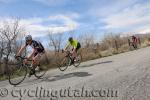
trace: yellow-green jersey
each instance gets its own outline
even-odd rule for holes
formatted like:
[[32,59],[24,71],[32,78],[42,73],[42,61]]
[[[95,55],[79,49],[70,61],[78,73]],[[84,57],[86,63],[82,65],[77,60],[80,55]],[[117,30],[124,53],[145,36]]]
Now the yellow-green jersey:
[[67,49],[71,44],[75,49],[78,47],[78,41],[74,39],[73,40],[71,43],[69,40],[66,46]]

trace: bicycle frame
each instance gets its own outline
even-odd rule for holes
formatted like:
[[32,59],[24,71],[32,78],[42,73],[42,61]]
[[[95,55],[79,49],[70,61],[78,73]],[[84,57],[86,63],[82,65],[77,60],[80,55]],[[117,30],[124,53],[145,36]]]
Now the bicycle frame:
[[71,61],[72,62],[73,61],[72,54],[70,51],[66,51],[66,56],[64,57],[68,57]]
[[[25,65],[24,60],[28,58],[24,57],[18,56],[18,58],[21,58],[20,63],[24,66],[25,66],[29,67],[30,65],[31,64],[26,64]],[[33,60],[27,60],[31,62]]]

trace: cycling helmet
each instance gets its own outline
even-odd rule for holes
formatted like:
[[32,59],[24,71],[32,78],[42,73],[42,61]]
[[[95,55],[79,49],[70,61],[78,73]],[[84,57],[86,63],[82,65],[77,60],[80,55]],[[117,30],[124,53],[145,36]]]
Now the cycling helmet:
[[32,36],[31,35],[27,35],[25,38],[26,41],[32,40]]
[[73,38],[71,37],[69,37],[68,41],[73,41]]

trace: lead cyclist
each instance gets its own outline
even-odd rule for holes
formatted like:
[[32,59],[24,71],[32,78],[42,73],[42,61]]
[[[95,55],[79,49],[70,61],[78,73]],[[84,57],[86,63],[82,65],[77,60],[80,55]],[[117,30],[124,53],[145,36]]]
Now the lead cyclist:
[[38,41],[33,40],[31,35],[27,35],[25,38],[25,42],[26,40],[25,46],[24,44],[16,55],[16,59],[19,55],[20,56],[21,53],[25,50],[27,46],[31,46],[33,50],[31,54],[27,57],[28,58],[24,60],[25,65],[28,61],[28,60],[32,59],[31,69],[32,67],[32,69],[29,74],[29,76],[30,78],[32,74],[33,75],[35,72],[35,68],[40,64],[40,60],[42,56],[45,52],[44,46]]

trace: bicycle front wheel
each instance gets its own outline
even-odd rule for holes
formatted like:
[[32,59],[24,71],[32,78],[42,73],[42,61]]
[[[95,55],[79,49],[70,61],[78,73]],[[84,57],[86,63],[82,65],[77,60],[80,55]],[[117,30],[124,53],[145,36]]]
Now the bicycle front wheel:
[[9,83],[12,85],[18,85],[22,82],[23,82],[26,77],[27,73],[27,67],[26,66],[18,65],[12,65],[8,66],[9,68],[8,76],[9,80]]
[[70,63],[70,61],[69,57],[64,57],[62,61],[61,61],[59,65],[58,63],[58,69],[59,67],[60,71],[65,71],[68,67]]

